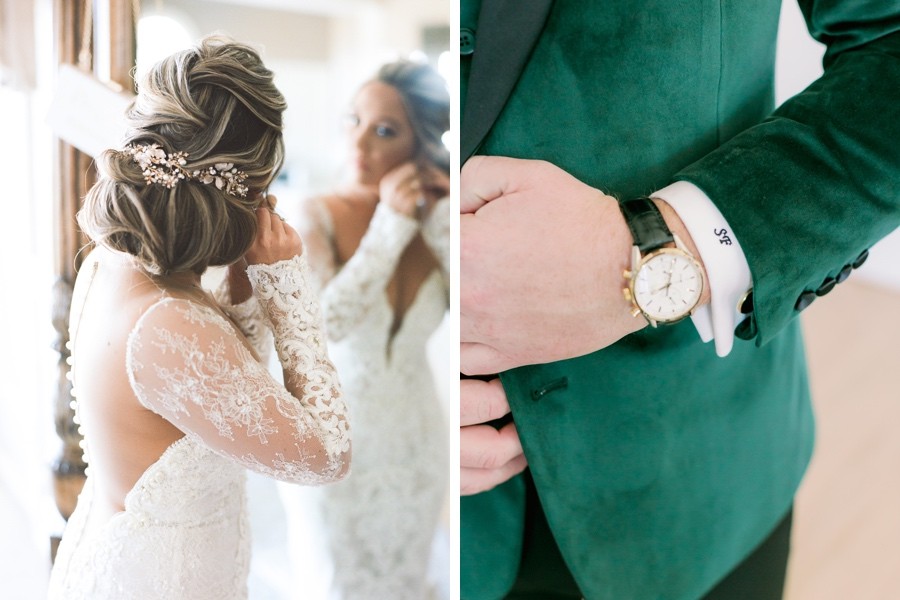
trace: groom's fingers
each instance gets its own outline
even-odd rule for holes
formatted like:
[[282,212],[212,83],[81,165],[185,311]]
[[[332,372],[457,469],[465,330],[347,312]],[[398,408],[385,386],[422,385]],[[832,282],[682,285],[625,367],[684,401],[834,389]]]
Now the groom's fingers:
[[522,471],[528,465],[522,449],[514,422],[498,430],[488,425],[478,425],[460,428],[460,495],[467,495],[486,491],[506,481]]
[[513,191],[518,181],[529,174],[528,165],[531,161],[506,157],[482,156],[471,157],[463,166],[460,175],[460,213],[473,213],[489,202]]
[[460,371],[467,375],[482,375],[502,372],[522,365],[484,343],[460,343]]
[[510,422],[499,430],[490,425],[474,425],[460,428],[460,466],[465,468],[484,469],[496,469],[504,466],[523,452],[515,424]]
[[466,496],[488,491],[512,478],[522,472],[528,465],[524,455],[520,455],[499,469],[461,469],[460,476],[460,496]]
[[460,380],[460,425],[465,426],[479,424],[498,419],[509,413],[510,409],[507,398],[499,379],[498,377],[489,381],[473,379],[466,379]]

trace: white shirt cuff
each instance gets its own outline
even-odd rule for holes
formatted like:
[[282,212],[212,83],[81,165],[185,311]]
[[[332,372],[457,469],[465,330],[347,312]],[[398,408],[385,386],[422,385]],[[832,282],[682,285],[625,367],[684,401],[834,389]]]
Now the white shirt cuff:
[[743,317],[738,309],[738,303],[752,284],[750,270],[745,256],[738,241],[724,217],[705,193],[694,184],[684,181],[678,181],[650,195],[662,199],[674,209],[692,237],[705,267],[711,298],[710,303],[696,309],[691,318],[703,342],[714,339],[717,356],[726,357],[733,347],[735,324]]

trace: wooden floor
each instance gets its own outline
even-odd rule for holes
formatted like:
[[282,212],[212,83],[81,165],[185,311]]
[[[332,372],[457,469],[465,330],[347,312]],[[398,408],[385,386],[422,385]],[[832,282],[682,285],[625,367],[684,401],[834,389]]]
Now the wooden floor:
[[849,281],[808,308],[803,316],[814,401],[817,415],[817,445],[812,464],[799,492],[795,507],[795,524],[786,600],[900,600],[900,382],[900,293]]

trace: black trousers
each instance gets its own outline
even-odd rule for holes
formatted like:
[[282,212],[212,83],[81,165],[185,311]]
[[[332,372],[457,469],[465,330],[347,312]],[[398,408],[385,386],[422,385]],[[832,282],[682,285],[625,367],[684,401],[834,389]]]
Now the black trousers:
[[[525,477],[527,486],[526,527],[522,561],[517,579],[507,600],[580,600],[582,595],[563,560],[539,503],[530,474],[526,471]],[[743,561],[739,564],[710,591],[699,600],[782,600],[789,551],[792,514],[792,509],[764,541]]]

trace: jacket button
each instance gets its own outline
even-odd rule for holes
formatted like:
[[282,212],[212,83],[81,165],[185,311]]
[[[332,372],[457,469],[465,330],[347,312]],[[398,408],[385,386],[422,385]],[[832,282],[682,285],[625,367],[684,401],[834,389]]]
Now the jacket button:
[[836,286],[837,282],[835,278],[827,277],[815,292],[816,296],[823,296],[828,293]]
[[474,53],[476,37],[474,30],[467,28],[462,28],[460,31],[460,55],[466,56]]
[[794,307],[796,311],[801,311],[808,307],[817,297],[815,292],[811,291],[804,291],[799,297]]
[[853,269],[856,269],[863,265],[867,259],[869,255],[868,249],[866,249],[853,261],[852,266]]
[[851,263],[843,267],[836,277],[837,283],[843,283],[849,276],[853,268]]
[[749,314],[753,312],[753,293],[752,289],[746,292],[743,297],[739,300],[738,307],[738,311],[742,314]]
[[735,330],[735,336],[740,339],[747,340],[753,339],[757,335],[758,330],[755,318],[751,315],[750,315],[739,323]]

